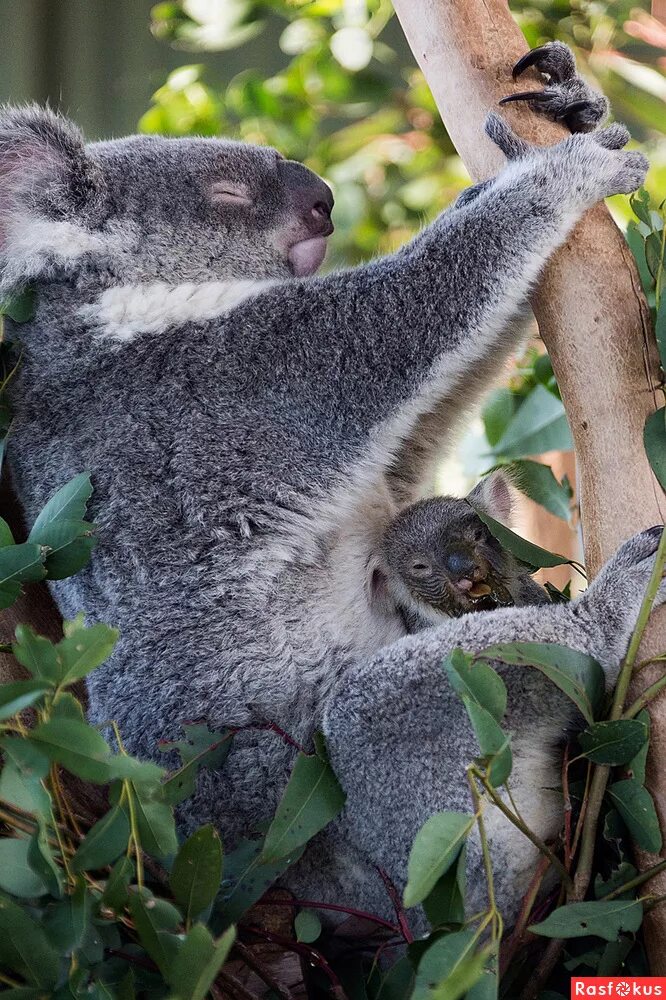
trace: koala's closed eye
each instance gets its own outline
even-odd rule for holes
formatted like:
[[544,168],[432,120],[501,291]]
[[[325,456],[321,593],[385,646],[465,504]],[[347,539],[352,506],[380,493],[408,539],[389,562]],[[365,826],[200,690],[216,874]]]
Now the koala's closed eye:
[[211,199],[214,204],[226,204],[240,206],[253,204],[254,199],[246,185],[229,181],[218,181],[213,184],[211,188]]

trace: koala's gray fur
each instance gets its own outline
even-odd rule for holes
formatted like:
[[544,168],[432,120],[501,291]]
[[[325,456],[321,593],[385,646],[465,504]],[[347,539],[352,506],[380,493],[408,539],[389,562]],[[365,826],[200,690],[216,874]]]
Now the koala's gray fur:
[[[25,354],[11,389],[16,418],[11,444],[11,468],[29,521],[55,489],[83,469],[91,469],[95,490],[91,512],[101,539],[89,570],[52,587],[65,617],[80,611],[119,627],[123,636],[111,660],[92,674],[89,687],[91,720],[116,719],[131,752],[157,757],[157,741],[177,737],[182,720],[205,717],[215,727],[273,720],[304,744],[323,725],[348,803],[342,818],[321,837],[290,876],[293,885],[321,898],[386,912],[388,903],[373,865],[382,864],[397,884],[404,883],[406,853],[419,826],[437,808],[469,808],[462,768],[477,752],[466,716],[440,670],[441,658],[454,646],[475,650],[504,639],[555,640],[597,654],[612,682],[633,625],[657,540],[643,533],[624,547],[586,594],[567,606],[513,608],[458,618],[411,637],[396,612],[374,612],[368,590],[368,568],[383,532],[400,508],[422,496],[443,444],[514,348],[521,334],[514,321],[543,266],[585,211],[607,195],[635,190],[647,165],[640,153],[621,151],[629,136],[619,124],[545,149],[528,147],[494,114],[485,129],[511,160],[496,178],[476,187],[399,252],[357,268],[321,277],[293,277],[315,270],[329,226],[330,192],[312,173],[266,149],[217,140],[136,137],[84,146],[76,127],[50,112],[33,107],[0,113],[0,295],[35,280],[39,292],[36,318],[19,331]],[[222,773],[205,772],[182,818],[185,827],[213,819],[228,845],[273,814],[293,762],[293,751],[269,732],[240,733]],[[551,831],[558,810],[542,787],[554,783],[547,746],[567,724],[568,710],[539,674],[508,671],[519,803],[544,837]],[[492,834],[502,905],[510,917],[533,857],[503,824]],[[483,892],[475,862],[470,868],[473,896]]]

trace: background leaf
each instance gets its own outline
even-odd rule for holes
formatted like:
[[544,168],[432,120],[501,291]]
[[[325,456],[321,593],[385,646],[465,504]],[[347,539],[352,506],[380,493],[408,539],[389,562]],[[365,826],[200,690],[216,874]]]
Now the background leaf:
[[207,825],[196,831],[182,845],[174,861],[170,876],[170,887],[188,922],[204,911],[213,901],[219,888],[222,871],[222,847],[218,833],[212,825]]
[[404,906],[410,907],[422,902],[430,893],[439,879],[456,860],[475,821],[473,816],[452,812],[440,812],[429,818],[416,835],[410,853],[408,864],[408,879],[403,896]]

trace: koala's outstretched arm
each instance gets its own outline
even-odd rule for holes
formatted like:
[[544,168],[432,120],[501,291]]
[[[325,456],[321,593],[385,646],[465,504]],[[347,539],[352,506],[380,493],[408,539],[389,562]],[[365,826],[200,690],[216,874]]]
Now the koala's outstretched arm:
[[388,417],[418,389],[431,371],[434,391],[455,400],[457,409],[473,400],[518,337],[509,326],[546,260],[562,243],[583,212],[608,194],[633,191],[642,181],[647,165],[641,154],[621,151],[630,136],[619,124],[595,133],[575,135],[552,148],[533,148],[516,137],[501,118],[491,114],[486,130],[512,161],[498,177],[478,190],[476,197],[445,214],[397,254],[357,269],[267,291],[239,314],[238,344],[250,352],[256,386],[269,386],[273,405],[280,399],[303,420],[303,434],[311,434],[310,419],[317,421],[317,436],[312,438],[320,456],[328,437],[340,440],[340,427],[360,436]]
[[[455,646],[474,653],[498,642],[521,641],[557,642],[596,656],[612,683],[631,635],[650,574],[661,527],[641,533],[623,545],[584,595],[567,605],[516,608],[469,615],[394,643],[370,662],[349,668],[326,708],[325,729],[332,762],[346,793],[345,835],[376,864],[386,868],[396,884],[404,884],[408,853],[417,830],[432,814],[443,809],[469,812],[471,805],[464,768],[478,755],[478,747],[461,701],[452,690],[442,668],[442,660]],[[553,744],[562,737],[573,715],[571,707],[557,689],[532,668],[501,667],[509,693],[507,729],[514,732],[514,772],[510,783],[522,814],[545,833],[548,822],[548,786],[556,783],[556,770],[548,781],[543,769],[555,756]],[[509,842],[513,827],[495,829],[492,844],[502,904],[509,913],[521,895],[516,865],[530,866],[527,841]],[[662,585],[659,601],[666,600],[666,585]],[[474,880],[473,868],[470,887],[476,903]]]

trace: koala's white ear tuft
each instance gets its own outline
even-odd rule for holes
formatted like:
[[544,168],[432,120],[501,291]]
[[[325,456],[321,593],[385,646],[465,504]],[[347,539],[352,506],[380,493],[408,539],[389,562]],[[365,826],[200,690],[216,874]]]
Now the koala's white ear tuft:
[[0,106],[0,293],[4,294],[39,274],[49,259],[78,257],[86,248],[86,223],[92,221],[100,206],[102,183],[99,172],[86,153],[82,135],[74,124],[47,108],[32,105],[23,107]]
[[513,490],[509,479],[506,473],[499,469],[486,476],[468,495],[468,499],[473,506],[480,509],[496,520],[506,524],[510,523],[513,504]]

